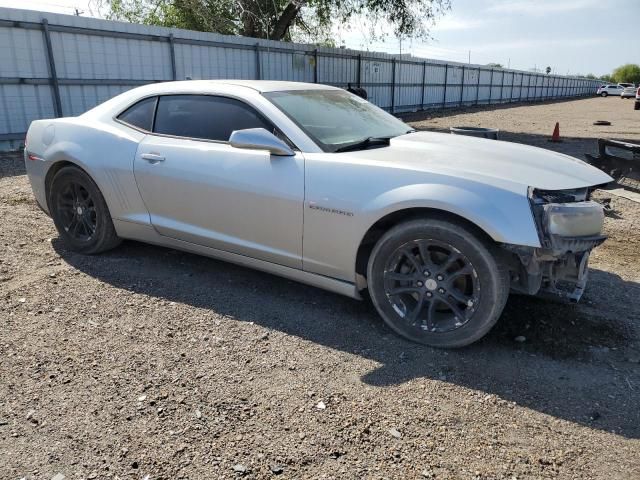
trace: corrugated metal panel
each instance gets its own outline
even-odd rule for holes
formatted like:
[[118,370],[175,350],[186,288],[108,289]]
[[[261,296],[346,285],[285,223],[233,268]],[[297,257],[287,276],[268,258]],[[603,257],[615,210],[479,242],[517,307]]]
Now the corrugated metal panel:
[[[0,8],[0,149],[18,146],[31,120],[56,116],[56,99],[59,94],[61,115],[77,115],[110,98],[139,84],[176,79],[256,78],[324,83],[344,87],[350,83],[365,88],[371,101],[381,107],[396,112],[464,105],[493,103],[590,94],[597,87],[598,81],[544,75],[411,57],[342,49],[318,48],[312,46],[116,22],[80,17],[23,10]],[[52,79],[43,18],[48,20],[52,59],[59,88]]]

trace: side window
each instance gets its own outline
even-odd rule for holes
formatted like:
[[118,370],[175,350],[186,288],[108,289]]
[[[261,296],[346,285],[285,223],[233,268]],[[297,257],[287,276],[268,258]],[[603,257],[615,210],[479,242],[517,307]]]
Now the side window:
[[130,107],[118,116],[117,118],[123,122],[141,129],[148,131],[152,131],[153,118],[155,107],[156,97],[151,97],[140,101]]
[[156,117],[154,128],[155,133],[200,139],[220,141],[227,141],[234,130],[254,128],[263,128],[273,132],[273,127],[257,113],[254,109],[240,101],[231,98],[202,95],[170,95],[160,97]]

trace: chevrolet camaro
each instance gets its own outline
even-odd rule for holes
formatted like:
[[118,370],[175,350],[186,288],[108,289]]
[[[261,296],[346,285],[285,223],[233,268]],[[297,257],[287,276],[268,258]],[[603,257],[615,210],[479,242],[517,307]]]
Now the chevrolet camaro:
[[158,83],[132,89],[76,117],[34,121],[28,130],[24,154],[28,174],[37,203],[52,219],[67,248],[85,254],[97,254],[117,246],[122,239],[132,239],[196,253],[255,268],[359,299],[366,291],[383,320],[396,332],[411,340],[438,347],[460,347],[482,338],[498,320],[510,292],[557,295],[577,302],[585,286],[590,251],[602,242],[603,207],[589,198],[594,189],[613,180],[608,175],[575,158],[539,148],[506,142],[416,130],[355,94],[330,86],[292,82],[226,80]]

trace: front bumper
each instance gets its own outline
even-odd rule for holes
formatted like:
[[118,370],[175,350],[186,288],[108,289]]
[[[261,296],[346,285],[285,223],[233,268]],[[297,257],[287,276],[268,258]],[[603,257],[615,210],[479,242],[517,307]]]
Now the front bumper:
[[578,302],[583,294],[588,276],[588,262],[591,251],[606,240],[606,236],[599,235],[588,237],[555,237],[551,248],[538,248],[509,245],[504,245],[505,250],[511,253],[511,283],[513,291],[530,295],[552,296],[562,298],[572,302]]

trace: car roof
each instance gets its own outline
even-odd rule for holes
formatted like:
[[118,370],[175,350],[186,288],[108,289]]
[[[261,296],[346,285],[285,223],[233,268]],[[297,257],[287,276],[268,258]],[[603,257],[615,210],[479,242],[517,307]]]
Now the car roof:
[[301,82],[262,80],[223,79],[225,80],[189,80],[157,83],[143,87],[141,89],[146,87],[155,93],[184,91],[182,92],[199,91],[205,91],[209,88],[214,89],[221,86],[231,86],[248,88],[262,93],[265,92],[298,90],[340,90],[336,87],[327,85]]
[[132,103],[147,96],[179,94],[207,94],[234,93],[239,94],[242,89],[249,89],[254,92],[262,93],[267,92],[301,90],[342,90],[336,87],[320,84],[297,82],[262,80],[240,80],[230,79],[228,80],[189,80],[152,83],[129,90],[101,104],[86,112],[81,116],[100,117],[104,115],[109,117],[125,108]]
[[302,82],[281,81],[263,80],[211,80],[211,82],[232,85],[241,86],[253,89],[260,92],[284,91],[297,90],[321,90],[334,89],[338,90],[339,88],[327,85]]

